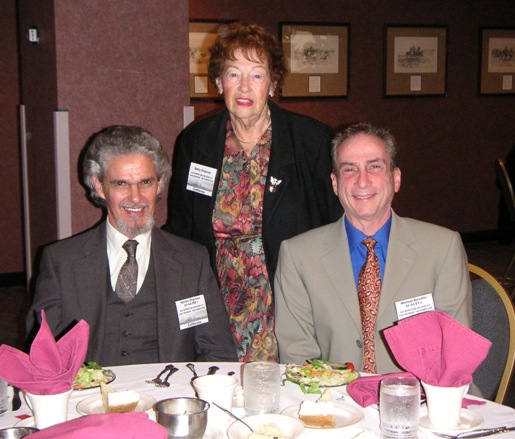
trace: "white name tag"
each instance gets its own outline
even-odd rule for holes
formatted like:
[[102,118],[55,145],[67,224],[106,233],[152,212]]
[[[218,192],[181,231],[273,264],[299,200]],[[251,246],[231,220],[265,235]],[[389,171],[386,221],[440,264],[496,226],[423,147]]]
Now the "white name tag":
[[209,320],[204,295],[200,295],[181,300],[175,302],[177,310],[180,328],[182,330],[203,324],[208,323]]
[[395,303],[397,313],[398,321],[408,317],[425,312],[434,310],[434,302],[432,293],[427,294],[399,301]]
[[210,196],[212,195],[217,171],[217,169],[206,166],[192,162],[190,165],[186,189],[194,192]]

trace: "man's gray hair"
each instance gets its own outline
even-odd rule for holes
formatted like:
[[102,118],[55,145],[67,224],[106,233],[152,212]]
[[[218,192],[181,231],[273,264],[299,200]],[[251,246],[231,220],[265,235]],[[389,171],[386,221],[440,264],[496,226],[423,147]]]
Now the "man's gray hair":
[[151,133],[141,127],[131,126],[116,125],[105,128],[92,136],[88,142],[84,156],[83,167],[83,175],[84,183],[89,190],[92,199],[98,206],[105,206],[105,200],[100,197],[96,190],[93,180],[93,176],[96,176],[100,182],[103,182],[107,161],[114,156],[131,155],[142,155],[150,157],[154,163],[158,180],[162,181],[161,191],[158,195],[159,197],[166,186],[171,174],[171,167],[169,158],[165,150],[157,139],[151,135]]
[[333,172],[337,174],[337,155],[339,147],[344,143],[356,136],[362,134],[376,137],[384,142],[391,162],[390,169],[392,172],[397,166],[397,146],[395,138],[387,129],[375,127],[369,123],[358,123],[348,127],[342,132],[338,133],[332,141],[331,154],[332,160]]

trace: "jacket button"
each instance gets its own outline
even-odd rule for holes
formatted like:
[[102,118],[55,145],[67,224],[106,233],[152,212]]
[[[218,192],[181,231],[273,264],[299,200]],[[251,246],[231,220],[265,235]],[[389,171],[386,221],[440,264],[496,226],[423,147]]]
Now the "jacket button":
[[362,348],[363,346],[362,341],[358,339],[357,341],[356,339],[356,345],[358,348]]
[[130,336],[130,332],[126,331],[123,331],[122,335],[125,337],[126,337]]
[[130,353],[126,351],[122,351],[121,354],[123,357],[129,356],[130,354]]

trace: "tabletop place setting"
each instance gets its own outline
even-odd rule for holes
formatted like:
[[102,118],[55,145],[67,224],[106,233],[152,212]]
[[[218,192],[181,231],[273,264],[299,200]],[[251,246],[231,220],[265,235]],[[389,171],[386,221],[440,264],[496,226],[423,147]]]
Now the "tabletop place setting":
[[28,354],[5,345],[0,346],[0,438],[68,439],[134,437],[192,439],[292,439],[300,438],[413,439],[419,438],[470,439],[497,434],[507,439],[515,438],[515,409],[467,394],[472,384],[472,374],[487,355],[491,343],[444,313],[435,311],[404,319],[383,333],[395,358],[404,371],[378,375],[358,372],[351,363],[340,364],[311,358],[303,364],[279,364],[271,362],[223,363],[211,364],[200,362],[166,364],[156,363],[106,367],[85,361],[89,327],[83,320],[56,342],[42,312],[41,327]]

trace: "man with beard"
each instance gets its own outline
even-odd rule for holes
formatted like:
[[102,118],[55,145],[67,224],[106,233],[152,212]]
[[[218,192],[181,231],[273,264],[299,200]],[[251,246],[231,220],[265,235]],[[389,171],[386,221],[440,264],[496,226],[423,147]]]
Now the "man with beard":
[[107,212],[107,219],[88,231],[48,246],[43,251],[39,274],[36,281],[34,300],[27,318],[27,329],[34,335],[42,308],[55,337],[60,336],[83,318],[90,326],[90,337],[86,360],[106,365],[187,361],[236,361],[236,352],[225,309],[204,247],[154,227],[154,209],[171,173],[168,156],[158,141],[147,131],[139,127],[111,126],[94,135],[86,146],[83,165],[84,182],[93,201]]

